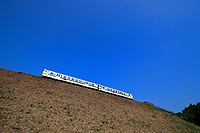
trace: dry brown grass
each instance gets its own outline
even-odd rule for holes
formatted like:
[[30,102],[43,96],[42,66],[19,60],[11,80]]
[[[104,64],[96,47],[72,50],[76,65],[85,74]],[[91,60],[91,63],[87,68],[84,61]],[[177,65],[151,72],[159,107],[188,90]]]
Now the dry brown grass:
[[127,99],[109,94],[75,85],[62,82],[51,79],[38,77],[27,74],[7,70],[1,68],[0,71],[0,132],[74,132],[127,132],[131,133],[136,132],[154,132],[158,133],[181,132],[189,133],[193,132],[196,133],[200,132],[200,127],[186,121],[172,114],[136,101]]

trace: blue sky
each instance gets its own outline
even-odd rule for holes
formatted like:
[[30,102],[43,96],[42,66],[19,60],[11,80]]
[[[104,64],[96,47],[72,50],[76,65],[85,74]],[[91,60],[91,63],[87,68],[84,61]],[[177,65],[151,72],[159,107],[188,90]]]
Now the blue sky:
[[191,1],[181,0],[158,1],[154,0],[149,1],[145,0],[136,1],[130,0],[103,0],[99,1],[91,0],[62,0],[58,1],[54,0],[36,0],[32,1],[22,0],[7,0],[0,2],[0,67],[16,71],[20,71],[34,75],[40,76],[44,68],[72,76],[97,83],[133,94],[135,100],[141,102],[148,101],[157,106],[176,112],[180,111],[190,103],[194,104],[200,101],[200,7],[200,0],[195,0]]

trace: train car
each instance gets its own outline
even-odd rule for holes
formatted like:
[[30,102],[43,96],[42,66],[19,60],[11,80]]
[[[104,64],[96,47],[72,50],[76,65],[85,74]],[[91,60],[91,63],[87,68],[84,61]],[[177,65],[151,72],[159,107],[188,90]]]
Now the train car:
[[95,83],[80,79],[70,76],[55,72],[45,69],[44,68],[42,75],[40,76],[45,77],[52,78],[57,80],[64,81],[66,82],[75,84],[86,87],[98,90],[108,93],[116,95],[123,97],[125,97],[129,99],[133,99],[133,98],[132,94],[131,94],[124,92],[108,87]]
[[95,89],[98,89],[98,84],[91,82],[80,79],[70,76],[62,74],[55,72],[45,69],[44,68],[42,75],[42,76],[52,78],[54,79],[63,81],[79,85]]
[[131,99],[133,99],[133,98],[132,94],[131,94],[117,90],[112,88],[101,85],[99,85],[99,90],[102,91],[116,95],[124,97]]

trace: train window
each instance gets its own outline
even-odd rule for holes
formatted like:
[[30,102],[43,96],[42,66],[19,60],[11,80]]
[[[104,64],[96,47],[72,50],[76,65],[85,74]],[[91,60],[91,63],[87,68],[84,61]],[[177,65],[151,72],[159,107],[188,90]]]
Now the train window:
[[50,75],[54,76],[54,73],[52,72],[50,72]]
[[66,76],[63,76],[63,79],[66,79]]

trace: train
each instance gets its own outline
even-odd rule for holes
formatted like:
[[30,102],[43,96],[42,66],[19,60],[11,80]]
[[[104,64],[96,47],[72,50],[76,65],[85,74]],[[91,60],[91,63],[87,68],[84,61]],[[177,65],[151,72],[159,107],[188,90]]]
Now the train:
[[123,97],[130,99],[134,100],[133,99],[133,95],[129,93],[125,92],[115,89],[108,87],[95,83],[84,80],[70,76],[63,74],[52,71],[45,69],[44,69],[42,73],[41,77],[46,77],[62,81],[78,85],[93,89],[101,91],[115,95]]

